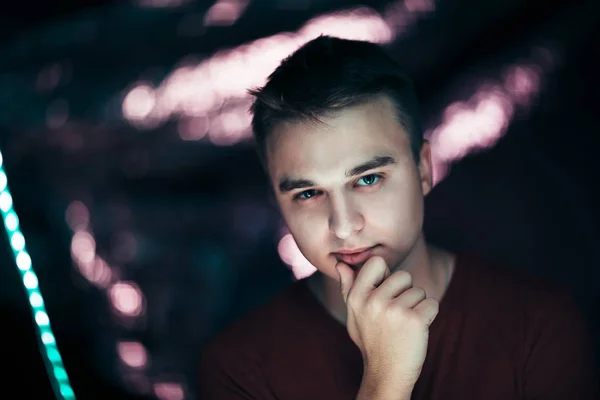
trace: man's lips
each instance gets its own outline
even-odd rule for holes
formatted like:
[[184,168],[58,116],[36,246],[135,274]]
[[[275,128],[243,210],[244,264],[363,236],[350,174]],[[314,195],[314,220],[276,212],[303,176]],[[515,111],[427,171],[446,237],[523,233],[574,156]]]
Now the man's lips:
[[371,247],[349,251],[341,251],[333,253],[338,260],[347,264],[355,266],[360,264],[364,264],[368,259],[372,257],[372,251],[378,246],[373,246]]

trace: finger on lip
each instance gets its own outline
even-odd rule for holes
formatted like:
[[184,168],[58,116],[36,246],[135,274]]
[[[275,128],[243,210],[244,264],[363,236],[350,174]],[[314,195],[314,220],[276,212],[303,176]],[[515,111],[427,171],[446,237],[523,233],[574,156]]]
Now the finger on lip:
[[371,256],[371,249],[368,249],[358,253],[348,254],[338,254],[338,260],[355,267],[366,262]]

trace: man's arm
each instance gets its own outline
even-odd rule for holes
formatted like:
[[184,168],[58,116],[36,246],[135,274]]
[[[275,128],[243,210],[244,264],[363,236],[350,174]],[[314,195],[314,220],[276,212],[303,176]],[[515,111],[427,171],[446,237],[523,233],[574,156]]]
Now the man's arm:
[[550,400],[568,399],[587,400],[598,399],[598,370],[595,364],[595,354],[589,331],[582,314],[569,292],[562,292],[549,299],[539,300],[536,307],[530,308],[529,320],[529,327],[526,340],[525,368],[524,372],[525,398],[530,399]]

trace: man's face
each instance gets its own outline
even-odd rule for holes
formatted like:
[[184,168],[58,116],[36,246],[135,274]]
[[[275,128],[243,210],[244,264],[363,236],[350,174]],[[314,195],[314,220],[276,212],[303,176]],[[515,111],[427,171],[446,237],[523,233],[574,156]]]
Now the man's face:
[[[359,269],[370,256],[381,255],[392,269],[401,265],[421,237],[423,217],[423,195],[428,193],[431,187],[431,168],[428,142],[422,147],[419,165],[413,160],[407,135],[395,117],[396,112],[390,100],[381,98],[362,105],[344,109],[334,117],[323,119],[323,123],[289,123],[278,126],[267,141],[267,157],[269,174],[282,214],[299,248],[308,261],[324,274],[338,280],[335,264],[341,260]],[[369,250],[353,254],[342,253],[365,249]]]

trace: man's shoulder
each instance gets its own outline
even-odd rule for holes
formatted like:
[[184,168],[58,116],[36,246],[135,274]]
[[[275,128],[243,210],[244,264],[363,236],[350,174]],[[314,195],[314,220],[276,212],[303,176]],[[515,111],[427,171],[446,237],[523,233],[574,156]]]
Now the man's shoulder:
[[494,261],[483,257],[471,254],[460,254],[459,259],[463,267],[468,269],[469,280],[486,290],[507,291],[511,292],[518,291],[527,291],[553,293],[557,291],[562,292],[566,290],[566,286],[554,281],[547,277],[530,269],[517,267],[510,263]]
[[209,353],[213,356],[229,353],[235,353],[239,355],[250,352],[255,353],[259,352],[262,347],[271,345],[274,339],[283,335],[286,331],[295,329],[294,325],[300,325],[298,318],[302,310],[303,282],[298,281],[285,286],[274,296],[263,304],[255,308],[233,321],[213,338],[209,342],[205,347],[205,353]]
[[[256,307],[230,324],[202,347],[198,371],[200,378],[199,385],[205,398],[232,398],[233,393],[237,394],[236,398],[272,398],[268,381],[278,371],[269,366],[275,362],[277,366],[284,365],[290,352],[295,351],[292,341],[296,339],[295,331],[301,331],[306,322],[310,318],[311,308],[305,306],[306,292],[304,282],[298,281],[287,285],[263,304]],[[276,360],[282,360],[278,365]]]
[[568,285],[556,281],[542,274],[529,269],[516,267],[508,263],[498,262],[472,255],[463,255],[462,263],[468,271],[468,289],[487,302],[494,302],[503,307],[511,306],[524,307],[530,313],[536,313],[545,310],[549,312],[558,308],[567,313],[579,313],[573,297],[573,293]]

